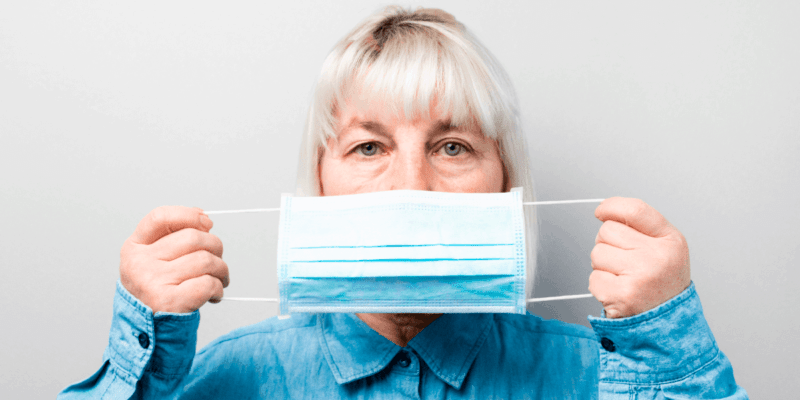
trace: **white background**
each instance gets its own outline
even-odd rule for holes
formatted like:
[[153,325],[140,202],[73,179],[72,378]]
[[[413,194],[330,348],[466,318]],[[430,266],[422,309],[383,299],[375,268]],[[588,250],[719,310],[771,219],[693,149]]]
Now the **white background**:
[[[110,4],[98,2],[4,2],[0,7],[0,297],[0,398],[51,398],[66,385],[90,376],[101,364],[111,318],[112,301],[122,243],[150,208],[177,203],[212,210],[279,206],[280,192],[293,192],[300,137],[314,82],[324,57],[336,41],[383,2],[310,2],[215,4],[188,2]],[[796,2],[615,2],[611,3],[434,1],[425,4],[450,11],[479,37],[509,71],[520,97],[538,199],[551,200],[625,196],[642,198],[664,214],[689,239],[693,279],[717,342],[733,363],[736,379],[754,398],[793,398],[798,392],[798,293],[800,126],[800,8]],[[542,208],[540,274],[535,296],[586,293],[590,253],[599,223],[593,216],[593,204]],[[223,240],[232,279],[227,296],[277,297],[275,258],[277,215],[216,216],[214,232]],[[224,303],[201,308],[200,347],[223,332],[276,315],[276,304]],[[538,305],[534,313],[585,325],[587,314],[599,315],[600,306],[593,298]]]

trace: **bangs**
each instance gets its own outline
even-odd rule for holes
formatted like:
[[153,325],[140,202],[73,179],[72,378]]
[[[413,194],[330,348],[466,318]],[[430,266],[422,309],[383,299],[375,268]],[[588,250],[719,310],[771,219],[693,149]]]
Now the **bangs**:
[[340,44],[327,59],[317,89],[315,104],[319,111],[316,123],[319,143],[324,146],[329,138],[337,136],[337,107],[348,102],[357,101],[356,107],[378,113],[382,116],[408,121],[431,119],[436,115],[447,116],[453,125],[470,129],[478,128],[485,136],[496,139],[513,125],[507,116],[512,115],[495,79],[485,60],[488,55],[468,41],[461,39],[465,32],[453,32],[453,27],[422,21],[391,21],[391,30],[381,26],[354,32],[349,41]]

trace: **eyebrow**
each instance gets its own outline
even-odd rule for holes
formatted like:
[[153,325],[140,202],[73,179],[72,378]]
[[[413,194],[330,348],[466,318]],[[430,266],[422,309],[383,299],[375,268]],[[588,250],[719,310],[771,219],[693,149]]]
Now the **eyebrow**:
[[430,134],[439,134],[448,132],[452,130],[456,130],[459,128],[454,125],[450,119],[445,120],[441,120],[437,122],[433,129],[428,132]]
[[[384,137],[390,138],[391,135],[383,124],[376,121],[366,120],[368,121],[361,121],[354,119],[346,128],[345,130],[349,130],[358,127],[365,130]],[[450,119],[437,121],[434,127],[427,132],[430,135],[437,135],[458,129],[458,127],[454,125]]]
[[374,121],[362,121],[354,120],[348,128],[353,128],[351,127],[357,126],[365,130],[384,137],[391,138],[391,136],[386,127],[382,124],[378,122]]

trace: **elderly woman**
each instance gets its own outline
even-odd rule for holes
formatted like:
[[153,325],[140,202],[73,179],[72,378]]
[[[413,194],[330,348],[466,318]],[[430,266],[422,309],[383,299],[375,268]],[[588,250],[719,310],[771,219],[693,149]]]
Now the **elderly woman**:
[[[596,216],[603,221],[593,252],[589,290],[605,306],[603,318],[590,318],[593,330],[521,314],[298,314],[286,319],[273,318],[222,336],[195,355],[198,308],[207,302],[219,302],[229,281],[220,240],[209,232],[213,223],[200,209],[162,206],[144,218],[123,247],[111,334],[102,368],[94,376],[65,390],[61,398],[327,398],[616,398],[747,398],[745,392],[735,384],[731,365],[715,344],[690,279],[688,249],[682,234],[650,206],[636,199],[611,198],[597,207]],[[390,8],[367,19],[337,44],[324,64],[310,112],[301,155],[299,191],[306,196],[331,196],[403,189],[442,192],[507,192],[513,187],[532,188],[513,89],[499,64],[452,16],[439,10]],[[529,248],[529,268],[533,267],[535,248]]]

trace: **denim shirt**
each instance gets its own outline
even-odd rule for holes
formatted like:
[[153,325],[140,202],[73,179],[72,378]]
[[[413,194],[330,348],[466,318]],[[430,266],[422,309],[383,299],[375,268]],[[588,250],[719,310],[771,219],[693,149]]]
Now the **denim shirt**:
[[509,314],[444,314],[415,336],[404,348],[384,338],[352,314],[297,314],[285,319],[272,318],[221,336],[195,355],[199,312],[187,314],[154,313],[117,283],[110,339],[101,368],[90,378],[67,388],[58,398],[69,399],[187,398],[192,399],[307,398],[346,399],[362,398],[501,399],[653,399],[676,398],[709,399],[747,399],[746,391],[736,385],[729,360],[718,348],[704,316],[693,284],[668,302],[637,316],[619,319],[588,317],[593,329],[527,315]]

